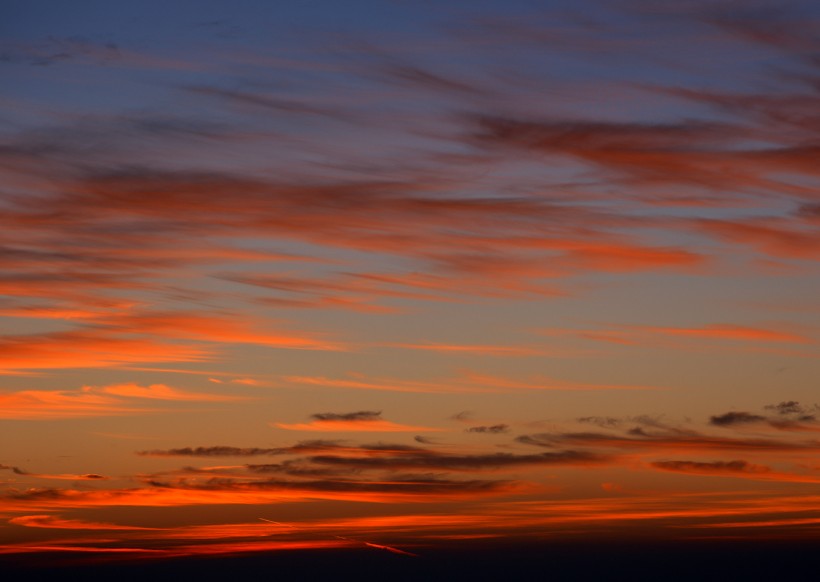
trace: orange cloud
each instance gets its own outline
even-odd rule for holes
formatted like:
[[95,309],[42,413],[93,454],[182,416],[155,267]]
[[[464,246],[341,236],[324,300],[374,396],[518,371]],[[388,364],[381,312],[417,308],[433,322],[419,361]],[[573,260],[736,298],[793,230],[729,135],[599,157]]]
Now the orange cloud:
[[398,392],[438,393],[500,393],[514,391],[566,390],[570,391],[605,390],[651,390],[656,388],[648,386],[639,386],[581,383],[542,377],[538,377],[525,381],[465,372],[459,377],[436,381],[424,381],[397,379],[369,379],[362,375],[355,375],[350,379],[337,379],[322,377],[287,376],[282,379],[291,383],[340,388],[393,391]]
[[699,339],[765,343],[769,342],[786,343],[815,343],[811,337],[788,330],[722,323],[716,323],[695,327],[652,326],[640,325],[614,325],[609,329],[589,330],[567,329],[553,329],[542,332],[548,335],[571,335],[592,340],[627,345],[644,345],[654,340],[654,336],[667,336],[679,338],[695,338]]
[[84,391],[95,391],[107,394],[132,398],[137,398],[176,401],[192,401],[213,402],[242,400],[244,397],[182,391],[162,384],[156,384],[148,386],[141,386],[134,383],[105,386],[99,388],[85,387]]
[[519,346],[479,345],[446,344],[432,343],[416,344],[410,343],[386,343],[382,344],[373,344],[378,347],[384,347],[438,352],[446,354],[472,354],[484,356],[488,355],[505,356],[522,356],[543,355],[550,352],[550,350]]
[[667,335],[696,337],[700,338],[763,342],[777,342],[808,343],[813,340],[805,336],[793,333],[768,329],[726,324],[711,324],[698,328],[652,327],[647,326],[638,328],[651,333],[655,333]]
[[64,519],[51,515],[29,515],[16,517],[9,519],[9,523],[26,527],[56,529],[87,530],[152,530],[155,528],[149,528],[133,526],[127,526],[108,523],[92,522],[77,520]]
[[147,412],[151,409],[136,408],[118,399],[107,396],[86,391],[38,391],[31,390],[4,394],[0,394],[0,418],[13,419],[36,420],[129,414],[140,412]]
[[364,503],[419,503],[476,498],[508,494],[526,489],[521,483],[508,481],[450,480],[421,478],[417,480],[365,480],[238,482],[196,486],[189,483],[185,485],[163,484],[145,488],[84,490],[72,489],[32,489],[25,491],[7,491],[0,498],[0,510],[7,512],[26,512],[34,510],[59,510],[73,508],[114,507],[121,506],[146,507],[167,507],[209,505],[256,505],[265,506],[277,503],[288,503],[320,500],[354,501]]
[[397,424],[389,421],[381,420],[376,420],[365,423],[357,422],[333,421],[289,424],[283,423],[273,423],[273,426],[287,430],[330,432],[340,431],[347,432],[412,432],[436,430],[442,430],[425,427]]
[[153,339],[125,337],[98,330],[86,331],[56,332],[48,334],[7,336],[0,338],[0,372],[24,369],[44,369],[109,367],[146,362],[193,362],[205,359],[211,352],[203,348],[170,343],[162,343]]
[[86,386],[79,390],[29,390],[0,394],[0,418],[31,420],[131,414],[146,412],[154,412],[158,410],[135,406],[129,399],[134,398],[150,400],[189,402],[222,402],[243,400],[243,397],[192,392],[184,391],[164,385],[141,386],[133,383],[98,387]]
[[711,475],[741,478],[763,481],[776,481],[794,483],[820,483],[820,475],[809,475],[775,471],[766,466],[752,464],[741,460],[704,462],[684,461],[658,461],[650,463],[652,467],[660,470],[674,472],[697,475]]
[[336,350],[342,349],[339,345],[315,338],[306,333],[287,332],[265,332],[252,329],[248,321],[238,317],[223,317],[191,313],[168,312],[164,313],[146,313],[106,318],[99,323],[104,326],[133,334],[144,334],[161,337],[227,343],[248,343],[280,348],[301,349]]

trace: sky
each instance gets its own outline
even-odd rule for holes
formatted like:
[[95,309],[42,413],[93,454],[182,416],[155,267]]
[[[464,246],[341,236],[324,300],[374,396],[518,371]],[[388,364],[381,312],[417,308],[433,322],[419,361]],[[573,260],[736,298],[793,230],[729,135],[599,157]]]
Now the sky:
[[813,2],[497,1],[76,1],[7,0],[0,32],[0,556],[160,560],[202,556],[244,556],[301,550],[365,550],[411,560],[446,547],[481,548],[572,540],[800,540],[820,538],[820,268],[820,8]]

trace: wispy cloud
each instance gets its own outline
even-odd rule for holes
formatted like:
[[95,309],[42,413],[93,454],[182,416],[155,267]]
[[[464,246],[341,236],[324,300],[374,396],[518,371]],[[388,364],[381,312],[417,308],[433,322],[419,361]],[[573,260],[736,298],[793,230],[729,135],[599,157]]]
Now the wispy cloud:
[[[173,401],[192,401],[207,402],[232,401],[245,399],[242,397],[229,395],[213,394],[190,392],[170,387],[163,384],[155,384],[147,386],[143,386],[133,383],[100,387],[95,390],[105,394],[133,398],[138,398]],[[90,391],[96,389],[89,387]]]
[[155,528],[120,525],[110,523],[94,522],[89,522],[81,520],[66,519],[51,515],[28,515],[10,518],[8,523],[26,527],[53,529],[88,530],[115,530],[119,531],[128,530],[142,530],[149,531]]
[[159,384],[147,386],[130,383],[99,387],[87,386],[77,390],[26,390],[0,394],[0,418],[27,420],[37,420],[130,414],[157,412],[158,408],[146,408],[139,400],[189,402],[221,402],[245,400],[239,396],[191,392],[182,390]]
[[282,379],[288,383],[339,388],[426,393],[492,393],[561,390],[573,391],[602,390],[650,390],[654,387],[646,386],[616,385],[575,382],[542,377],[530,378],[523,380],[466,372],[461,375],[453,378],[437,380],[416,380],[371,378],[358,374],[345,379],[338,379],[322,377],[288,376]]

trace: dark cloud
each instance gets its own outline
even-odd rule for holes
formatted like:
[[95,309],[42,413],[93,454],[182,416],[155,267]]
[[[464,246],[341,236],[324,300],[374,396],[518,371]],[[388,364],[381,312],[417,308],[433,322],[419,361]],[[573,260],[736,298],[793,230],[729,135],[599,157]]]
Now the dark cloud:
[[369,469],[405,470],[411,469],[452,470],[456,471],[467,470],[477,470],[530,465],[561,465],[594,464],[607,461],[608,457],[597,454],[570,450],[532,455],[519,455],[504,453],[477,455],[460,455],[426,454],[422,456],[409,455],[393,457],[359,457],[319,456],[311,457],[311,463]]
[[813,407],[807,407],[802,405],[796,401],[785,401],[772,405],[766,405],[764,408],[780,415],[804,415],[816,409],[816,405]]
[[141,451],[136,454],[143,456],[181,456],[204,457],[231,456],[240,457],[244,456],[287,455],[299,455],[328,452],[342,452],[381,455],[398,455],[405,454],[422,455],[435,453],[422,448],[406,445],[382,443],[355,445],[347,445],[342,441],[318,439],[301,441],[294,445],[284,447],[266,448],[253,447],[245,448],[228,446],[188,447],[172,449]]
[[481,433],[500,434],[509,432],[509,426],[506,424],[495,424],[497,425],[483,426],[476,426],[465,429],[465,432],[474,433]]
[[766,418],[762,416],[753,414],[746,412],[728,412],[721,415],[710,416],[710,424],[718,426],[731,426],[738,425],[761,422],[766,420]]
[[807,220],[820,221],[820,203],[808,203],[800,205],[797,211],[797,217],[803,218]]
[[359,411],[355,412],[339,414],[335,413],[320,413],[312,414],[310,417],[318,421],[322,421],[363,422],[381,420],[381,411]]
[[512,481],[496,480],[449,480],[438,478],[406,478],[387,481],[383,480],[374,481],[339,479],[305,480],[291,481],[274,479],[262,481],[246,482],[230,479],[214,479],[201,485],[178,484],[155,481],[149,483],[152,487],[178,489],[232,491],[266,491],[287,490],[311,492],[336,492],[402,494],[448,494],[492,492],[508,489],[513,483]]
[[474,120],[479,129],[475,136],[479,143],[509,146],[534,150],[572,153],[582,157],[590,156],[595,161],[605,163],[603,158],[597,158],[594,152],[618,151],[663,151],[690,150],[700,145],[723,142],[738,134],[738,130],[726,125],[696,122],[681,124],[656,124],[593,122],[539,121],[490,116],[478,116]]
[[811,441],[793,442],[782,440],[768,439],[716,437],[694,433],[676,434],[653,434],[641,429],[633,430],[632,436],[621,436],[608,433],[585,432],[573,433],[546,433],[520,436],[515,439],[519,443],[542,447],[575,446],[603,447],[629,450],[637,448],[665,450],[739,450],[762,451],[811,451],[820,450],[820,441]]
[[269,464],[257,464],[245,465],[245,468],[252,473],[257,474],[282,474],[301,478],[338,477],[343,476],[350,477],[356,473],[347,469],[337,469],[322,467],[316,467],[299,460],[294,460],[281,463]]
[[772,469],[759,465],[754,465],[742,460],[734,460],[731,461],[697,462],[691,461],[664,461],[652,462],[651,466],[664,470],[680,472],[711,473],[709,472],[722,473],[726,472],[745,473],[763,473],[768,472]]

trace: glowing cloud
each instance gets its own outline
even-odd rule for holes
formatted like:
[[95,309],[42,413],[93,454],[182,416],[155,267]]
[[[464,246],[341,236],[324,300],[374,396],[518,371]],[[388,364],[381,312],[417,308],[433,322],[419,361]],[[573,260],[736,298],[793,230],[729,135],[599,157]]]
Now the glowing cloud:
[[287,424],[275,422],[274,426],[287,430],[331,432],[339,431],[348,432],[420,432],[439,431],[445,429],[398,424],[381,418],[381,413],[372,411],[362,411],[351,413],[340,414],[330,413],[321,413],[312,415],[313,421],[309,423]]

